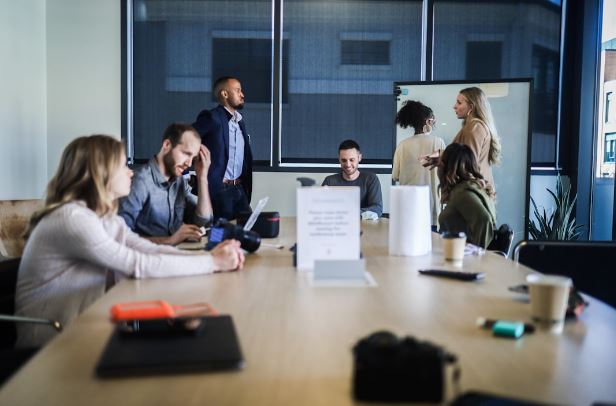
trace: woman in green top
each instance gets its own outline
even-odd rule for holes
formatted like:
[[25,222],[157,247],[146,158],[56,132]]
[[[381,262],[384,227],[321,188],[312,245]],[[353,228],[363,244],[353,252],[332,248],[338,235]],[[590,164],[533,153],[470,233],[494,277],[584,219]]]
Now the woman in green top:
[[473,152],[468,146],[461,144],[451,144],[445,149],[440,158],[437,171],[440,183],[439,187],[441,192],[441,202],[446,205],[439,217],[439,223],[442,231],[459,232],[466,232],[468,242],[486,248],[492,240],[496,227],[496,212],[494,204],[495,193],[492,185],[487,182],[481,174]]

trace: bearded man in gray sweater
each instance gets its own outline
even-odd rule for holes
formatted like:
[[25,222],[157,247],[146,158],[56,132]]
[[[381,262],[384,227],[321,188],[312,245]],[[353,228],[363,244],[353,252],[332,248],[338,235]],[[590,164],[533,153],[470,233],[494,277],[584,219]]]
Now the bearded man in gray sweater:
[[322,186],[360,186],[360,205],[362,218],[367,217],[363,213],[371,212],[376,214],[377,217],[381,217],[383,212],[383,206],[381,188],[380,182],[375,174],[370,172],[359,172],[358,167],[362,159],[362,155],[358,143],[353,140],[344,140],[339,147],[339,160],[341,167],[340,173],[327,176],[323,181]]

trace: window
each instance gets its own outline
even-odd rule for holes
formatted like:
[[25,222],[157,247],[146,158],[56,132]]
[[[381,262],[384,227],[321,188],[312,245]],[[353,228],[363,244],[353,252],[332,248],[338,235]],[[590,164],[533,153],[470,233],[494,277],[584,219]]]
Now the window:
[[[557,120],[561,7],[559,1],[536,1],[466,0],[462,1],[446,0],[434,0],[434,33],[433,80],[475,80],[527,78],[531,77],[542,87],[535,87],[532,100],[534,106],[540,105],[547,114],[534,115],[532,133],[532,161],[534,166],[554,166],[556,158],[556,138]],[[498,122],[497,129],[502,132]]]
[[533,103],[534,131],[543,134],[556,134],[557,114],[559,74],[559,65],[558,52],[534,44],[532,55],[532,63],[534,83],[534,95]]
[[341,40],[341,65],[390,65],[390,55],[389,53],[390,45],[389,41],[372,41],[350,40]]
[[612,133],[610,134],[606,134],[605,142],[605,146],[604,163],[616,163],[616,133]]
[[502,62],[502,43],[499,41],[468,41],[466,47],[466,79],[473,80],[486,80],[502,78],[501,68]]
[[421,1],[337,0],[296,0],[284,2],[283,36],[290,39],[289,70],[289,101],[281,111],[280,166],[292,166],[304,163],[337,163],[338,147],[341,141],[350,138],[358,141],[363,153],[362,165],[372,164],[391,165],[395,144],[393,81],[401,80],[419,80],[421,49]]
[[[290,167],[335,164],[338,144],[349,137],[358,140],[364,153],[364,164],[390,166],[395,147],[393,83],[401,81],[436,80],[483,80],[533,77],[537,85],[533,96],[544,108],[541,120],[533,120],[533,162],[555,162],[561,6],[559,1],[419,0],[128,0],[130,21],[128,61],[132,63],[129,80],[127,140],[135,160],[147,159],[159,150],[162,131],[171,122],[193,122],[200,111],[215,106],[211,89],[214,79],[224,75],[238,76],[246,95],[244,114],[257,166]],[[422,26],[424,3],[431,5],[426,26]]]
[[238,76],[246,95],[246,104],[242,113],[247,119],[247,129],[251,137],[251,143],[254,159],[261,162],[269,162],[271,155],[272,111],[271,107],[272,47],[272,9],[270,1],[239,2],[230,0],[222,1],[173,1],[133,0],[133,59],[132,95],[133,105],[133,158],[139,160],[148,159],[159,150],[163,129],[172,122],[193,123],[201,110],[215,107],[211,90],[212,85],[217,77],[225,75]]
[[607,92],[605,99],[605,123],[611,123],[613,120],[615,113],[614,111],[616,106],[614,104],[613,96],[613,92]]

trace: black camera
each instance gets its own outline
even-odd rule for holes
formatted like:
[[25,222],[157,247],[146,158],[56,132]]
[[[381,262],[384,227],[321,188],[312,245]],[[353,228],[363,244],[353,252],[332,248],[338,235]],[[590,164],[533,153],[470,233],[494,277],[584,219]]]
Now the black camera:
[[241,242],[241,248],[249,252],[255,252],[260,247],[261,237],[256,232],[244,230],[242,226],[236,225],[223,218],[219,218],[211,228],[210,231],[208,243],[205,249],[210,250],[215,247],[219,243],[228,239],[235,239]]
[[401,339],[389,332],[380,331],[362,339],[353,347],[354,361],[353,391],[355,399],[363,401],[380,401],[407,402],[411,401],[424,402],[439,402],[443,401],[445,382],[445,367],[447,363],[455,362],[456,358],[441,348],[428,342],[423,342],[407,336]]

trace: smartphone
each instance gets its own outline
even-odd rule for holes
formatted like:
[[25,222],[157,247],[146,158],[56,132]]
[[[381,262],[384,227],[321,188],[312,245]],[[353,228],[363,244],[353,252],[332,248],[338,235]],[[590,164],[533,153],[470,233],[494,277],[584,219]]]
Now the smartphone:
[[427,269],[423,270],[418,271],[420,274],[441,277],[449,278],[466,281],[473,281],[485,278],[485,273],[481,272],[471,272],[453,271],[438,269]]
[[199,335],[203,331],[204,325],[204,319],[200,317],[179,317],[177,318],[145,319],[139,320],[130,320],[117,323],[118,330],[126,337],[135,336],[143,337],[144,336],[159,337],[195,335]]

